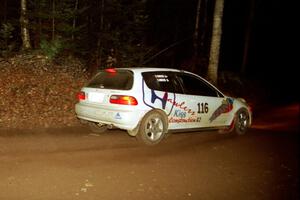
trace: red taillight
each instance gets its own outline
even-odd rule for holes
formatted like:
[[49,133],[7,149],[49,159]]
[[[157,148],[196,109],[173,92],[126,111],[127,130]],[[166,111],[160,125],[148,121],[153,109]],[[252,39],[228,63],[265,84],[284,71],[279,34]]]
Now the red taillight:
[[112,73],[116,73],[116,69],[114,68],[108,68],[104,70],[107,72]]
[[86,96],[84,92],[82,91],[80,92],[78,92],[77,94],[77,98],[80,102],[80,100],[85,100],[86,98]]
[[131,96],[123,95],[112,95],[110,98],[110,103],[114,104],[129,105],[138,105],[138,103],[135,97]]

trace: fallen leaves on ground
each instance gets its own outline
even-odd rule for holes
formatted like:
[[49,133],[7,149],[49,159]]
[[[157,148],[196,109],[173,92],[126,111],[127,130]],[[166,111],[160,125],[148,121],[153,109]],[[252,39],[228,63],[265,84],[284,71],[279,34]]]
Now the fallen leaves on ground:
[[0,106],[0,128],[24,128],[51,127],[72,126],[78,123],[75,115],[74,108],[76,101],[76,94],[87,80],[87,74],[84,65],[77,59],[68,57],[64,64],[56,64],[50,61],[44,56],[37,54],[25,55],[27,54],[22,54],[0,61],[0,93],[1,97]]

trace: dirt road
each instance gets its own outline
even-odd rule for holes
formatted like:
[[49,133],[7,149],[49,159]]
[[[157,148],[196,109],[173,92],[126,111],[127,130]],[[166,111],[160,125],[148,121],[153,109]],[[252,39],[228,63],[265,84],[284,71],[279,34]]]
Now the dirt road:
[[227,199],[257,199],[262,200],[273,199],[299,199],[299,135],[296,129],[283,129],[273,130],[261,127],[263,123],[259,123],[244,136],[236,136],[211,132],[173,134],[157,146],[150,147],[142,144],[122,131],[118,130],[112,130],[103,135],[93,135],[84,127],[76,127],[59,129],[35,130],[0,130],[0,200],[74,200],[78,199],[91,200],[127,200],[149,200],[154,199],[179,200],[192,199],[196,200]]

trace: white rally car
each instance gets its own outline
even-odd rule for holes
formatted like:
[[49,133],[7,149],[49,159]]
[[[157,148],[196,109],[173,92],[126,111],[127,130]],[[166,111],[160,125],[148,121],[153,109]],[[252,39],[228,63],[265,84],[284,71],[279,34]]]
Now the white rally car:
[[77,96],[79,101],[75,106],[75,112],[80,120],[89,124],[92,130],[96,132],[102,132],[109,128],[116,127],[127,131],[130,136],[137,136],[144,142],[151,145],[159,143],[168,132],[175,131],[200,130],[215,129],[229,132],[234,131],[238,134],[243,134],[251,124],[252,118],[251,110],[244,99],[228,97],[207,81],[198,75],[185,71],[175,69],[159,68],[113,68],[103,70],[96,74],[86,86],[81,89]]

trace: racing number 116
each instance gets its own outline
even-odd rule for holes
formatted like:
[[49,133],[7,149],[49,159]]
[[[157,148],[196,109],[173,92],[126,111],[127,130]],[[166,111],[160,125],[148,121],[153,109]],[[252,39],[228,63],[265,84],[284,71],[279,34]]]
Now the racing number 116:
[[209,111],[208,107],[208,103],[200,103],[196,104],[198,105],[198,113],[208,113],[208,109]]

